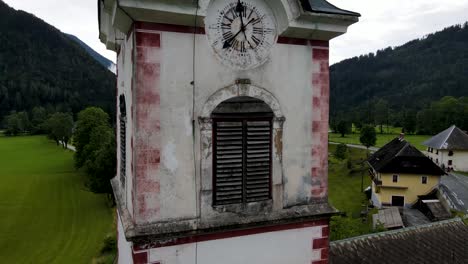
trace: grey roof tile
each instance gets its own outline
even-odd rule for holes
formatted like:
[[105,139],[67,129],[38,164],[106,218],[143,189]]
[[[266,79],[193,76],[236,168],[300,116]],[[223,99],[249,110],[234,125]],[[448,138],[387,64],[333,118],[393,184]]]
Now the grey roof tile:
[[445,173],[442,169],[417,149],[404,139],[395,138],[377,151],[369,158],[368,162],[372,168],[374,168],[377,172],[392,173],[412,173],[417,174],[440,175],[444,175]]
[[407,263],[445,263],[449,264],[468,263],[468,227],[458,218],[419,226],[380,233],[372,234],[344,240],[336,241],[330,243],[330,264],[361,264],[380,263],[384,264]]
[[300,1],[302,6],[305,11],[330,14],[345,15],[357,17],[358,17],[362,16],[358,13],[342,9],[339,8],[331,4],[325,0],[302,0]]
[[453,124],[452,126],[436,135],[423,143],[423,145],[436,149],[459,150],[468,150],[468,135],[460,129]]

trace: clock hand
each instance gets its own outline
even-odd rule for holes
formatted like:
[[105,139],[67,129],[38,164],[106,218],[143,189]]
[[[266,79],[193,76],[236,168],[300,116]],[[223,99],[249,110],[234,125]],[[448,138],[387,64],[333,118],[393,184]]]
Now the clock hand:
[[230,48],[231,46],[231,42],[242,32],[246,33],[244,31],[247,25],[248,25],[256,19],[252,18],[245,26],[241,27],[241,29],[233,36],[227,40],[225,42],[223,45],[223,49]]
[[244,9],[243,4],[242,6],[241,0],[238,0],[238,2],[236,8],[236,12],[239,13],[239,16],[242,16],[242,12]]
[[248,23],[244,25],[244,29],[251,23],[255,21],[255,18],[252,18]]
[[242,31],[243,30],[239,30],[239,32],[238,32],[233,36],[225,41],[223,45],[223,49],[226,49],[231,47],[231,43]]
[[237,6],[236,7],[236,11],[239,15],[241,23],[241,29],[246,41],[248,42],[251,47],[252,47],[248,41],[247,34],[246,36],[245,29],[246,29],[244,25],[243,19],[243,15],[244,7],[240,0],[238,0]]

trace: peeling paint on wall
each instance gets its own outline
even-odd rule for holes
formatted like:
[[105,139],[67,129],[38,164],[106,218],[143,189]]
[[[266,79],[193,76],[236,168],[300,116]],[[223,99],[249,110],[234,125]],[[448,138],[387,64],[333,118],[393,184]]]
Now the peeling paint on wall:
[[329,50],[326,48],[313,48],[312,57],[313,62],[312,85],[313,92],[312,103],[312,135],[313,141],[311,153],[312,159],[312,168],[311,173],[312,179],[311,183],[312,187],[311,194],[312,199],[318,199],[318,200],[326,198],[328,193],[328,142],[329,88]]
[[163,156],[162,154],[163,159],[163,163],[166,168],[173,174],[175,173],[178,167],[178,161],[175,154],[176,150],[176,146],[173,140],[172,140],[167,143],[166,144],[163,149]]
[[282,129],[275,129],[276,132],[274,133],[275,135],[274,141],[276,153],[275,152],[275,157],[279,160],[281,161],[282,157],[283,143],[283,133]]
[[147,32],[139,32],[137,29],[136,36],[136,87],[136,113],[135,158],[136,165],[135,168],[136,191],[135,189],[136,209],[137,214],[134,219],[138,223],[147,223],[153,221],[159,217],[160,213],[160,202],[159,198],[160,190],[160,180],[158,176],[161,150],[160,141],[160,73],[161,69],[159,52],[160,48],[160,34]]

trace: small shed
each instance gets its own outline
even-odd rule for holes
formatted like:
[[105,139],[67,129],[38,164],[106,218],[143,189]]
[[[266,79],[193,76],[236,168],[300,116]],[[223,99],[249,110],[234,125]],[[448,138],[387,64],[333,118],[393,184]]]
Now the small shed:
[[396,229],[404,227],[404,225],[401,216],[397,207],[393,207],[389,208],[380,210],[379,211],[378,213],[373,215],[373,228],[375,229],[378,223],[380,222],[387,229]]
[[420,206],[421,206],[420,210],[430,219],[433,221],[437,221],[449,219],[451,218],[451,215],[449,211],[444,207],[440,201],[441,200],[434,199],[432,200],[421,200]]

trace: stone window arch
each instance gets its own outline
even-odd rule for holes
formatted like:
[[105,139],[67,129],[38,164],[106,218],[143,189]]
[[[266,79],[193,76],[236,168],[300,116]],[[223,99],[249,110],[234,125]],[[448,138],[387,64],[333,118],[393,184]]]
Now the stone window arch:
[[[265,89],[249,84],[236,84],[223,88],[211,95],[204,105],[199,115],[200,135],[200,167],[201,175],[200,179],[202,206],[202,213],[213,213],[212,210],[217,210],[217,206],[213,205],[213,159],[213,120],[212,115],[218,110],[217,107],[222,103],[231,100],[236,100],[232,98],[253,98],[261,101],[267,105],[273,114],[272,121],[271,180],[272,187],[271,192],[272,199],[266,202],[263,202],[261,208],[267,210],[275,208],[282,209],[283,202],[282,183],[283,185],[282,164],[282,146],[283,124],[285,119],[281,110],[279,102],[274,95]],[[231,210],[248,210],[245,206],[238,208],[234,206]],[[226,210],[226,208],[221,208],[218,212]]]

